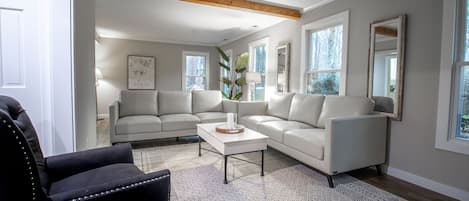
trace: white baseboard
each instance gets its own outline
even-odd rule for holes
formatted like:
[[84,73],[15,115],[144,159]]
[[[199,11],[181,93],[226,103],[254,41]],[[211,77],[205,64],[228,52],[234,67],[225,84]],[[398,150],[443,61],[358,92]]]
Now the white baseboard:
[[463,200],[469,200],[469,192],[461,189],[457,188],[444,184],[419,176],[406,171],[391,167],[387,167],[387,174],[391,176],[395,177],[408,182],[439,193],[456,199]]
[[109,118],[109,114],[98,114],[97,118],[98,116],[98,119],[105,119]]

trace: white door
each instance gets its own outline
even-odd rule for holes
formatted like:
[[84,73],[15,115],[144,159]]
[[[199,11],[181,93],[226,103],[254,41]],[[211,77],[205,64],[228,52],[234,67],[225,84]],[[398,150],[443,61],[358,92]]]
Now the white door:
[[50,123],[47,119],[46,111],[44,106],[46,101],[41,94],[45,93],[49,93],[45,86],[46,82],[40,77],[44,77],[42,70],[44,67],[41,60],[40,43],[41,37],[39,27],[41,17],[39,11],[39,0],[0,0],[0,94],[10,96],[15,98],[20,102],[27,112],[31,119],[39,135],[40,140],[44,141],[44,137],[43,132]]

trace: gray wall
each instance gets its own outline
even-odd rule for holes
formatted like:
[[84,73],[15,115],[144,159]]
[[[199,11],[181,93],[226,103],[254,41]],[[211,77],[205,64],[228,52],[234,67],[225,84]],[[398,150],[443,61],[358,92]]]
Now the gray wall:
[[437,106],[442,20],[442,0],[437,0],[343,0],[336,1],[305,14],[299,22],[285,22],[268,29],[246,37],[225,46],[223,48],[234,48],[235,54],[248,50],[248,42],[267,36],[271,37],[271,52],[278,41],[289,40],[292,44],[292,61],[291,86],[294,91],[299,91],[300,33],[300,26],[311,22],[350,9],[350,33],[349,37],[347,95],[367,96],[367,78],[369,35],[369,26],[373,21],[380,20],[404,14],[408,14],[407,39],[403,112],[403,118],[402,122],[391,121],[389,135],[389,149],[388,164],[392,167],[445,184],[469,191],[469,156],[435,149],[435,129]]
[[74,29],[74,67],[75,107],[75,118],[76,150],[82,150],[92,148],[96,146],[96,92],[94,76],[95,73],[94,68],[95,49],[94,45],[95,25],[95,0],[74,0]]
[[101,38],[100,44],[96,46],[96,66],[100,68],[104,76],[98,87],[98,114],[108,114],[108,106],[114,101],[118,99],[120,91],[127,89],[127,55],[137,55],[152,56],[156,57],[156,86],[157,90],[182,90],[182,55],[183,51],[201,51],[210,53],[210,89],[219,89],[219,68],[218,63],[219,59],[219,55],[214,47],[183,45],[154,42],[105,38]]

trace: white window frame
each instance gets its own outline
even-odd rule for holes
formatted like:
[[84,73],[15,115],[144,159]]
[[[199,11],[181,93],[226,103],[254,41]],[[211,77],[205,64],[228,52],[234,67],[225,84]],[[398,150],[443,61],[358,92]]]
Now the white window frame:
[[346,95],[347,89],[347,77],[348,55],[348,50],[349,28],[349,19],[350,13],[348,10],[319,20],[318,20],[302,26],[301,37],[301,77],[300,90],[304,93],[306,93],[306,76],[309,63],[309,57],[310,33],[314,31],[318,31],[324,29],[342,24],[343,25],[342,54],[342,63],[340,71],[340,82],[339,95]]
[[[249,72],[255,72],[255,68],[254,63],[255,61],[253,56],[255,52],[254,51],[255,48],[260,46],[265,45],[266,51],[265,75],[264,94],[264,100],[268,100],[269,97],[267,87],[268,80],[269,64],[269,60],[270,56],[269,54],[270,50],[269,41],[269,37],[266,37],[252,42],[248,44],[249,48]],[[248,83],[248,100],[252,99],[251,89],[252,85]]]
[[[230,61],[229,65],[231,72],[230,70],[230,74],[233,74],[234,70],[232,67],[233,67],[233,50],[231,49],[227,49],[229,50],[223,50],[225,53],[230,59]],[[221,70],[224,70],[223,67],[220,67],[220,90],[222,91],[224,86],[223,79],[224,76],[222,72],[224,72]],[[222,58],[220,54],[220,62],[224,62],[223,58]]]
[[459,51],[463,48],[458,46],[460,39],[458,31],[464,32],[460,28],[463,22],[458,19],[459,15],[458,4],[458,0],[445,0],[443,3],[443,20],[441,48],[440,74],[439,85],[439,93],[436,129],[435,148],[449,151],[469,155],[469,141],[462,140],[456,138],[456,119],[458,103],[458,96],[460,95],[454,92],[459,91],[459,84],[455,83],[460,79],[454,79],[461,74],[458,74],[458,66],[469,64],[458,62],[457,59],[463,55],[456,55],[459,54],[463,54],[464,51]]
[[203,56],[206,58],[205,67],[205,71],[206,83],[205,90],[208,90],[210,85],[210,54],[209,52],[189,51],[183,51],[182,56],[182,89],[183,91],[187,91],[186,86],[186,56]]

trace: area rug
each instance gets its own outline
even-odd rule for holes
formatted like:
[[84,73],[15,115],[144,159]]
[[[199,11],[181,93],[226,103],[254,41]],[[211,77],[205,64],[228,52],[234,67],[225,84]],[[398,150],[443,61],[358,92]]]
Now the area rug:
[[332,189],[328,187],[326,177],[302,165],[297,165],[277,170],[262,177],[257,174],[253,174],[231,179],[228,184],[223,184],[223,171],[211,165],[201,166],[172,172],[171,180],[172,184],[172,200],[183,201],[330,201],[401,201],[406,200],[397,196],[379,189],[352,177],[347,175],[340,175],[335,178],[336,187]]

